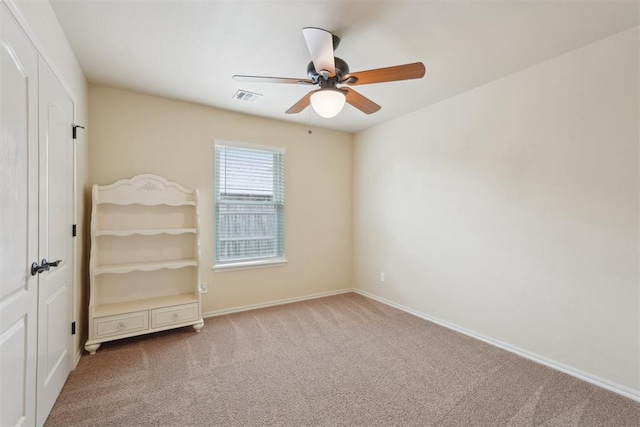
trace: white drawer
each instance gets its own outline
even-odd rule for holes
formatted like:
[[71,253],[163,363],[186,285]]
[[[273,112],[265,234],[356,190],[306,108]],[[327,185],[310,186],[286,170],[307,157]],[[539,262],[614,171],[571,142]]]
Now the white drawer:
[[193,304],[188,304],[151,310],[151,328],[158,328],[175,324],[185,323],[186,322],[199,320],[198,303],[191,303]]
[[140,311],[142,312],[129,313],[120,315],[98,318],[94,319],[94,329],[96,338],[109,337],[109,336],[129,334],[134,332],[147,330],[149,328],[148,311]]

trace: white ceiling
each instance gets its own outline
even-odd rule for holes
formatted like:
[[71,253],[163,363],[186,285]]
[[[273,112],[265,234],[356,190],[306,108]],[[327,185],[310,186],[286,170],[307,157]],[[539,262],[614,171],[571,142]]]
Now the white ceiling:
[[[453,96],[639,24],[638,1],[426,1],[386,0],[382,1],[330,0],[297,1],[241,0],[232,1],[86,0],[49,0],[89,81],[151,94],[194,102],[239,112],[350,132],[356,132]],[[368,116],[348,105],[336,118],[322,119],[309,108],[297,115],[287,115],[283,112],[314,87],[294,85],[238,82],[231,79],[234,74],[305,78],[309,57],[301,30],[306,25],[328,29],[342,39],[335,55],[347,61],[352,72],[419,61],[425,64],[427,73],[424,79],[360,86],[356,89],[383,107],[379,112]],[[238,88],[265,95],[258,103],[252,104],[231,99]]]

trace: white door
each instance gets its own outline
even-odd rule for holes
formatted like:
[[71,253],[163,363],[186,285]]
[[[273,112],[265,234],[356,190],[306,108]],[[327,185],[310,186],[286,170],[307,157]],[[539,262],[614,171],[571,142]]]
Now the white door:
[[40,175],[39,198],[40,202],[39,225],[39,260],[59,264],[39,274],[38,317],[37,421],[38,425],[43,424],[63,386],[71,370],[71,311],[73,258],[72,237],[73,205],[72,192],[73,186],[72,163],[73,150],[72,135],[73,104],[47,65],[40,58],[39,67],[39,131]]
[[38,82],[38,55],[2,3],[0,3],[0,230],[0,426],[32,425],[36,422],[37,307],[38,277],[30,275],[30,264],[38,259]]

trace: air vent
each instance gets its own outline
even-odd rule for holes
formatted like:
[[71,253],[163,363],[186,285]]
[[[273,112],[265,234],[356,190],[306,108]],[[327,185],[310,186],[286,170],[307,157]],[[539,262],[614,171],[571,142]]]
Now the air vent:
[[239,90],[234,94],[233,98],[239,100],[252,103],[256,103],[262,96],[261,94],[254,93],[247,91],[243,90]]

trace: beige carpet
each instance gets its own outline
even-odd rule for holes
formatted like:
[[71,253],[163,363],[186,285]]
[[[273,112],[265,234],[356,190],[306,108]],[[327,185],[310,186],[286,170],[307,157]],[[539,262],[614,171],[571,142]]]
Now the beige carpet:
[[168,426],[204,426],[271,425],[276,426],[335,425],[382,426],[640,426],[640,404],[520,357],[355,294],[348,294],[208,319],[199,335],[189,328],[104,344],[94,356],[85,355],[69,378],[45,426],[126,426],[145,425]]

